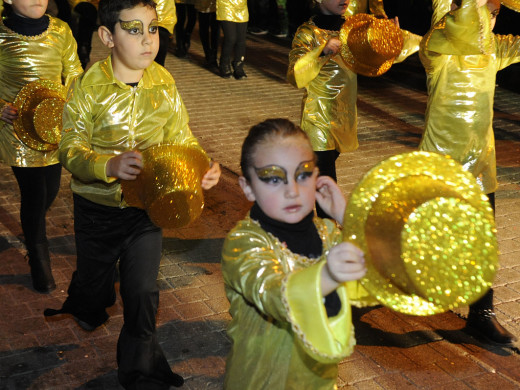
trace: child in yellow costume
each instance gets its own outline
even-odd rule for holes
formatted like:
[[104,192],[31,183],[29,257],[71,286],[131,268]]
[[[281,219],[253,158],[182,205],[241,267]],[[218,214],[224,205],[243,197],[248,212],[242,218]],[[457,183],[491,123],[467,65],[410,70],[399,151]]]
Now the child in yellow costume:
[[222,269],[232,320],[227,331],[233,343],[227,361],[224,388],[240,390],[268,389],[273,390],[298,389],[328,390],[335,388],[339,361],[352,353],[355,343],[350,304],[359,299],[372,300],[357,281],[366,271],[363,252],[353,244],[342,242],[342,233],[335,221],[314,217],[314,206],[316,199],[323,208],[338,221],[342,223],[346,202],[338,186],[330,177],[318,176],[315,154],[307,136],[299,127],[285,119],[269,119],[251,128],[242,148],[241,162],[242,174],[239,183],[248,200],[255,202],[247,216],[234,227],[223,242]]
[[19,138],[14,129],[13,123],[18,117],[18,109],[12,104],[20,90],[30,82],[42,79],[50,80],[68,86],[75,77],[83,72],[76,51],[76,44],[69,26],[61,20],[45,14],[47,7],[47,0],[42,0],[35,6],[31,0],[5,0],[7,17],[0,21],[0,103],[1,110],[0,135],[0,160],[11,166],[17,180],[21,194],[20,217],[28,255],[33,286],[36,291],[44,293],[52,291],[56,285],[52,275],[46,231],[46,214],[58,193],[60,185],[61,171],[57,150],[36,150],[28,146]]
[[[497,187],[494,136],[492,126],[496,72],[511,64],[520,61],[520,37],[494,35],[492,32],[501,3],[497,0],[465,0],[451,3],[451,0],[433,0],[434,12],[431,29],[424,37],[421,43],[420,58],[427,73],[428,101],[426,115],[426,128],[419,149],[449,155],[462,164],[464,168],[473,173],[484,192],[488,195],[494,209],[494,193]],[[467,323],[469,329],[477,330],[482,335],[494,342],[502,344],[510,344],[516,338],[497,322],[493,309],[493,289],[489,291],[483,298],[471,305]]]
[[[162,230],[151,221],[145,210],[128,206],[122,193],[121,180],[135,180],[143,168],[143,158],[140,151],[157,144],[167,142],[200,148],[188,125],[188,114],[171,75],[161,66],[154,62],[159,45],[158,22],[155,2],[151,0],[101,0],[99,4],[101,26],[98,31],[101,42],[112,51],[109,57],[94,64],[71,87],[69,100],[64,108],[62,139],[60,145],[60,162],[72,173],[71,184],[74,200],[74,224],[77,255],[76,266],[68,291],[68,296],[60,310],[46,309],[46,317],[69,312],[84,330],[93,331],[108,319],[106,308],[115,303],[115,289],[116,265],[119,264],[120,286],[124,321],[117,345],[118,380],[125,389],[169,389],[170,385],[181,386],[184,378],[172,372],[156,336],[156,317],[159,301],[157,279],[162,248]],[[214,164],[202,177],[201,188],[208,189],[217,184],[220,174],[219,164]]]
[[[296,87],[305,89],[302,105],[301,127],[309,135],[314,151],[317,152],[320,174],[329,176],[336,180],[336,171],[335,162],[340,153],[353,151],[358,148],[357,127],[357,75],[347,65],[340,54],[341,44],[339,32],[344,22],[344,15],[348,12],[358,11],[358,6],[351,9],[348,1],[340,0],[320,0],[313,17],[299,28],[293,41],[289,57],[288,81]],[[418,50],[421,37],[402,30],[405,44],[400,55],[394,62],[401,61]],[[384,14],[380,2],[375,2],[379,7],[374,9],[380,15]],[[319,207],[317,215],[324,216]],[[398,24],[397,19],[393,22]]]

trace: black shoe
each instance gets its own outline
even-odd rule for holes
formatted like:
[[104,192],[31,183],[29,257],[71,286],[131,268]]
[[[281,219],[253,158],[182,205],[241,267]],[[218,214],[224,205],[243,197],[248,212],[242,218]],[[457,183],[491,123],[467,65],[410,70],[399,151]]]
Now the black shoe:
[[240,80],[247,77],[247,76],[243,68],[244,62],[245,61],[234,61],[233,64],[233,68],[234,70],[233,75],[235,79]]
[[232,75],[233,74],[230,63],[222,60],[222,58],[220,62],[219,73],[220,77],[227,79],[229,79]]
[[44,293],[49,293],[55,289],[56,285],[52,274],[50,262],[50,258],[47,244],[39,244],[28,250],[28,261],[30,269],[33,287],[37,292]]
[[81,320],[75,316],[73,316],[74,319],[81,328],[86,331],[90,332],[94,331],[97,327],[97,326],[92,325],[82,320]]
[[174,52],[174,55],[179,58],[185,58],[187,55],[187,51],[182,46],[177,46]]
[[466,324],[466,330],[473,333],[477,336],[481,336],[487,340],[497,344],[506,346],[511,345],[517,340],[515,336],[503,327],[498,321],[494,312],[488,308],[483,310],[475,311],[470,311]]

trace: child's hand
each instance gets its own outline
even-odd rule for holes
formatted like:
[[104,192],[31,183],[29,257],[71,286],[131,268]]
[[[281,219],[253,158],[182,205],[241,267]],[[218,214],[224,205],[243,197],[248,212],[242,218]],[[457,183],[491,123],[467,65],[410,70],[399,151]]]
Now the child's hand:
[[366,269],[364,257],[364,253],[357,247],[353,244],[348,242],[343,242],[331,248],[327,257],[327,262],[322,271],[322,295],[325,296],[337,288],[342,283],[357,280],[363,277],[366,273]]
[[316,200],[323,211],[335,219],[338,223],[343,224],[343,220],[346,206],[346,200],[341,190],[335,181],[331,177],[325,176],[319,176],[317,179],[317,183]]
[[392,19],[389,20],[392,21],[398,29],[399,28],[400,28],[399,20],[397,16]]
[[0,119],[6,122],[7,123],[12,124],[14,120],[18,117],[18,109],[11,103],[6,103],[2,108]]
[[106,168],[106,172],[107,176],[127,180],[135,180],[143,167],[142,156],[140,152],[136,151],[127,151],[108,160]]
[[217,163],[212,161],[210,165],[210,168],[204,175],[201,182],[201,186],[204,190],[208,190],[217,184],[219,180],[221,174],[220,165]]
[[327,43],[323,50],[323,54],[328,55],[330,54],[335,55],[338,53],[341,47],[341,41],[336,37],[332,37]]

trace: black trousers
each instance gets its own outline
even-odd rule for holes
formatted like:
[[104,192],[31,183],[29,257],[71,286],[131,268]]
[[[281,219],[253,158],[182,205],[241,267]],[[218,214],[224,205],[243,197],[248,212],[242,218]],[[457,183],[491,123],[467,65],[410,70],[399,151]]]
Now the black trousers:
[[22,229],[24,234],[27,248],[30,251],[34,250],[36,245],[47,243],[46,228],[46,214],[57,195],[60,187],[61,173],[62,168],[60,164],[49,165],[51,166],[39,167],[11,167],[16,178],[20,191],[21,196],[20,215]]
[[246,49],[246,44],[247,22],[243,23],[238,23],[226,21],[221,21],[224,36],[221,53],[221,62],[229,63],[232,57],[234,61],[244,61]]
[[198,12],[199,28],[199,32],[200,40],[204,50],[206,60],[216,60],[217,53],[219,40],[220,36],[219,23],[216,18],[216,12],[212,12],[206,13]]
[[159,291],[156,282],[162,250],[162,230],[152,223],[143,209],[108,207],[91,202],[74,194],[75,235],[77,251],[77,267],[68,290],[69,295],[62,310],[69,313],[92,325],[101,325],[108,317],[105,308],[112,305],[115,301],[114,283],[116,278],[116,265],[119,259],[120,292],[124,307],[124,324],[118,340],[118,375],[120,383],[127,389],[147,381],[171,383],[175,380],[163,352],[156,339],[156,316],[159,300]]
[[156,60],[154,61],[163,66],[165,65],[165,61],[170,41],[170,36],[171,36],[168,30],[163,27],[159,27],[159,49],[155,59]]

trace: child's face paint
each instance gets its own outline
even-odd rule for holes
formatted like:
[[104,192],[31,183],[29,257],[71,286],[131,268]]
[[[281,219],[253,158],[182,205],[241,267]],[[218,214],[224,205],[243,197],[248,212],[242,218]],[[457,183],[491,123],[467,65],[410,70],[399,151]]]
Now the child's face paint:
[[314,209],[318,170],[315,163],[314,153],[308,141],[300,135],[296,137],[278,138],[274,141],[259,145],[256,149],[250,174],[251,182],[247,182],[242,177],[241,186],[248,199],[256,202],[266,215],[278,221],[289,223],[298,223]]

